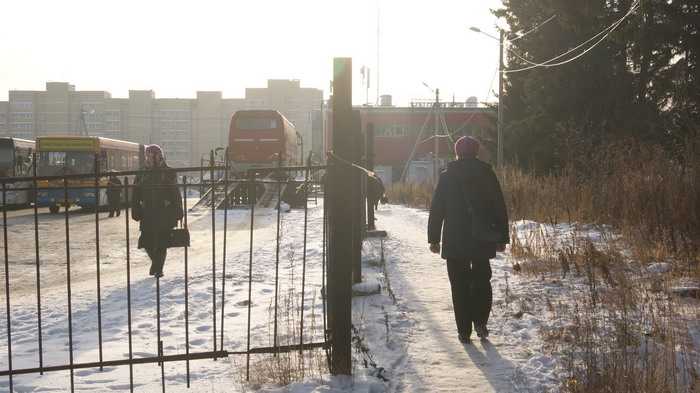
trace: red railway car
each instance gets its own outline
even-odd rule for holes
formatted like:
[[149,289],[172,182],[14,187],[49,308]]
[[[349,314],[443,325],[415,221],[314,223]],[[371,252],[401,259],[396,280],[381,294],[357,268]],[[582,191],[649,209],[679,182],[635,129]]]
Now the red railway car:
[[237,169],[244,169],[277,166],[278,157],[280,153],[283,166],[295,165],[299,164],[299,149],[297,143],[297,133],[293,124],[286,119],[282,114],[275,110],[242,110],[234,113],[231,121],[229,135],[229,157],[234,163]]

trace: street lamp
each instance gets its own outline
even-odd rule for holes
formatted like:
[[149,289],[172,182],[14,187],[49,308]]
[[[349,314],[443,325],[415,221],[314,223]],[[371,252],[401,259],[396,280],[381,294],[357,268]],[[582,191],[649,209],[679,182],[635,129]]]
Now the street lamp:
[[488,37],[499,41],[499,63],[498,74],[499,72],[498,86],[499,94],[498,92],[497,133],[497,167],[501,168],[503,160],[503,113],[502,97],[503,95],[503,50],[504,34],[503,30],[499,29],[499,36],[498,38],[481,30],[477,27],[472,26],[468,29],[474,32],[482,34]]

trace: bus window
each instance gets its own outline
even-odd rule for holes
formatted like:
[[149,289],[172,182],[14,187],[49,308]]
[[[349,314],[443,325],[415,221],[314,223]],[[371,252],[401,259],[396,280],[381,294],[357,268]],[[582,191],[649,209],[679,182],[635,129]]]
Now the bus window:
[[65,174],[92,173],[94,170],[94,153],[85,151],[79,152],[41,152],[39,156],[39,169],[40,175],[54,175]]

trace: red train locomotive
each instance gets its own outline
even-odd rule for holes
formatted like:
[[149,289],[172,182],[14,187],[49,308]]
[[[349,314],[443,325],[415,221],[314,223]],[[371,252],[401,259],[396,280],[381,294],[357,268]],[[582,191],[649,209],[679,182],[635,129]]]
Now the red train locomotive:
[[297,143],[297,133],[293,124],[276,110],[243,110],[235,112],[232,118],[229,133],[229,157],[237,170],[246,170],[252,168],[259,168],[277,166],[280,153],[282,166],[289,166],[298,164],[300,155]]

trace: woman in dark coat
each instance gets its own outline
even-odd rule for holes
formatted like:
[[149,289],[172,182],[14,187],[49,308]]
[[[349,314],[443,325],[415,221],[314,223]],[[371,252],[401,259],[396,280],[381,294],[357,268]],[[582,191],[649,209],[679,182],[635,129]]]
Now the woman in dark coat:
[[170,232],[183,217],[182,199],[176,184],[176,173],[168,170],[162,150],[158,145],[148,145],[145,150],[145,158],[146,170],[136,178],[132,202],[132,218],[140,223],[141,234],[138,243],[138,248],[144,248],[152,262],[150,270],[150,276],[163,277],[163,267],[167,253]]
[[121,212],[121,197],[122,183],[117,177],[112,174],[109,178],[107,192],[106,191],[109,209],[109,217],[114,217],[115,213],[118,218]]
[[458,160],[449,163],[446,170],[441,174],[433,197],[428,224],[428,240],[431,252],[440,253],[447,262],[447,269],[452,291],[453,303],[459,338],[464,343],[469,342],[473,324],[478,336],[485,339],[488,335],[487,324],[492,304],[491,271],[489,259],[495,257],[497,251],[504,251],[509,239],[508,217],[501,189],[496,176],[489,164],[477,159],[479,142],[470,137],[462,137],[455,144],[455,150]]

